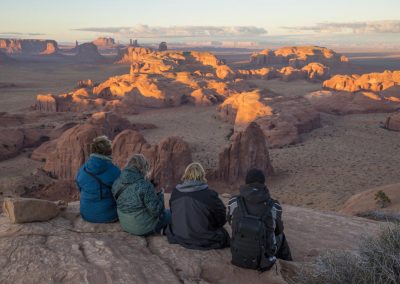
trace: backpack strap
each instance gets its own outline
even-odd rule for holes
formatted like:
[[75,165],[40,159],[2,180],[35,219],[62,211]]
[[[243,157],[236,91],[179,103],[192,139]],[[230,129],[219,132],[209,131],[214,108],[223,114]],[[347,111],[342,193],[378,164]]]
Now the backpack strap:
[[102,199],[102,188],[103,186],[109,189],[111,189],[112,186],[105,183],[98,177],[94,174],[90,172],[84,167],[83,169],[85,173],[89,175],[95,179],[96,181],[100,186],[100,199]]
[[122,193],[130,186],[128,185],[131,185],[135,183],[141,179],[142,178],[139,178],[135,180],[134,181],[129,183],[125,183],[115,194],[114,197],[116,201],[117,201],[117,200]]
[[120,195],[127,189],[130,184],[131,186],[131,183],[126,183],[128,184],[124,184],[124,186],[123,186],[115,193],[114,197],[116,201],[117,201]]

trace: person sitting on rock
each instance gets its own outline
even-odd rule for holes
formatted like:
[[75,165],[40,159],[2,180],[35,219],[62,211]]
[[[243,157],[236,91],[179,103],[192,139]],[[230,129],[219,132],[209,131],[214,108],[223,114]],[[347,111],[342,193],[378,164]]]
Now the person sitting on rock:
[[162,191],[156,192],[155,188],[151,181],[147,179],[150,168],[149,163],[143,155],[139,154],[135,154],[129,160],[120,176],[113,185],[112,189],[117,205],[117,209],[121,227],[127,232],[135,235],[144,236],[150,235],[156,233],[161,233],[170,222],[171,218],[170,212],[164,208],[164,197]]
[[101,136],[94,139],[90,147],[91,154],[89,158],[80,169],[77,174],[76,183],[80,193],[80,212],[83,219],[89,222],[96,223],[105,223],[114,222],[118,220],[117,210],[115,201],[111,191],[113,183],[120,175],[120,171],[118,167],[113,164],[111,156],[112,152],[112,145],[110,140],[105,136]]
[[232,253],[232,263],[240,267],[256,269],[263,271],[269,269],[275,262],[277,257],[286,260],[292,260],[291,253],[283,231],[282,212],[282,208],[278,201],[271,198],[269,191],[265,184],[265,175],[260,169],[252,169],[248,171],[245,180],[245,185],[241,186],[240,191],[240,195],[230,199],[228,203],[228,221],[232,227],[231,251]]
[[169,243],[175,244],[179,244],[186,248],[193,249],[203,250],[224,248],[229,246],[229,235],[223,227],[226,222],[226,208],[216,192],[208,187],[204,169],[199,163],[192,163],[186,169],[182,179],[182,184],[177,185],[173,191],[170,198],[170,206],[172,217],[171,225],[167,229],[167,235]]

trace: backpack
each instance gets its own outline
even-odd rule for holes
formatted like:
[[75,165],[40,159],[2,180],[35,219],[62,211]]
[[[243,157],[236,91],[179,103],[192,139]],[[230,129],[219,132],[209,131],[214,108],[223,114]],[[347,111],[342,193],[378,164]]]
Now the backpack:
[[250,215],[246,207],[243,197],[239,196],[237,199],[238,206],[233,213],[231,249],[232,257],[231,264],[244,268],[258,270],[263,272],[271,268],[275,264],[276,260],[275,254],[277,250],[275,235],[275,219],[274,202],[270,199],[266,204],[266,212],[261,216]]

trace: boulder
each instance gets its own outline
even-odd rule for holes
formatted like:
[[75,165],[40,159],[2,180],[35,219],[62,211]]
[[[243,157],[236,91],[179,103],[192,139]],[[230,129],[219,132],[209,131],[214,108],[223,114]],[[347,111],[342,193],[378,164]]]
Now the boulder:
[[37,199],[27,198],[5,198],[2,207],[5,214],[9,219],[11,223],[23,223],[43,221],[47,221],[54,218],[58,215],[60,211],[60,207],[55,203],[49,201]]
[[125,130],[116,137],[113,142],[113,161],[121,168],[123,168],[130,157],[134,154],[140,153],[146,157],[150,163],[152,171],[151,176],[154,181],[166,190],[171,191],[180,180],[187,165],[192,162],[191,152],[188,144],[178,137],[169,137],[164,139],[157,145],[151,146],[139,132],[131,130]]
[[2,129],[0,128],[1,129],[0,134],[0,161],[8,159],[17,155],[18,155],[23,148],[24,146],[24,134],[22,130],[18,129],[6,129],[8,128]]
[[257,123],[251,122],[244,131],[236,134],[233,139],[231,144],[223,149],[223,150],[219,155],[219,161],[217,173],[218,179],[229,183],[239,182],[243,180],[248,170],[252,168],[257,168],[263,171],[266,175],[270,175],[273,171],[273,169],[269,157],[266,141],[263,132]]

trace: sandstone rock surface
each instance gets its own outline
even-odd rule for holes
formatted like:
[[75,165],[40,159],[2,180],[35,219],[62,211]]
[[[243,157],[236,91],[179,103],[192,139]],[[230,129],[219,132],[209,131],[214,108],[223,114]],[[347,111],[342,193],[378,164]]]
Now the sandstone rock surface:
[[[112,283],[273,283],[287,283],[285,279],[289,270],[302,265],[297,265],[279,261],[277,268],[261,274],[256,271],[238,268],[230,264],[231,255],[229,249],[205,251],[188,250],[177,245],[168,244],[165,237],[155,236],[146,238],[133,236],[123,232],[118,223],[108,224],[91,224],[82,220],[79,215],[79,203],[71,203],[66,211],[61,213],[57,218],[44,223],[10,224],[5,215],[0,215],[0,248],[2,252],[0,259],[2,266],[0,274],[0,282],[5,283]],[[379,233],[380,223],[354,217],[346,217],[331,213],[326,213],[284,205],[284,219],[286,233],[295,261],[311,260],[327,249],[340,249],[355,250],[362,235]]]
[[[392,214],[399,214],[400,210],[400,184],[392,184],[390,185],[382,186],[370,189],[354,195],[347,200],[340,211],[341,213],[353,215],[361,215],[376,212],[383,212],[389,215]],[[375,199],[375,195],[378,191],[382,191],[390,198],[391,202],[387,207],[383,208],[382,209]]]

